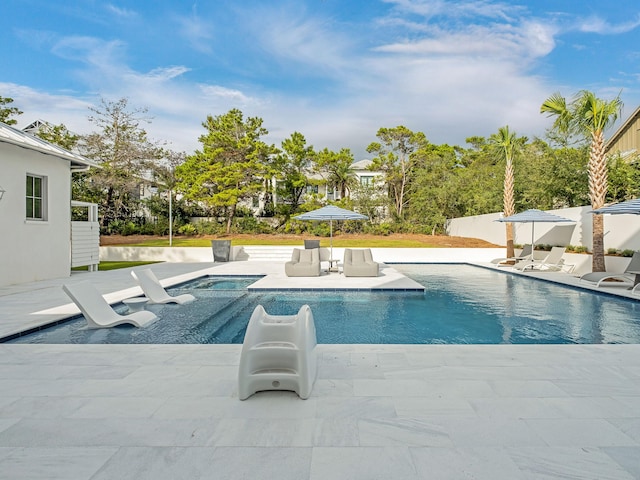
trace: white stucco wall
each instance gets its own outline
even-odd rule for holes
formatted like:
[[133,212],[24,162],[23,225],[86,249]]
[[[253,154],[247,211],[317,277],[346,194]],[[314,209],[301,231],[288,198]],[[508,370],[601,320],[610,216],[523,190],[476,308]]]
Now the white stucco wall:
[[[586,246],[590,251],[592,247],[592,220],[591,207],[587,206],[547,211],[575,221],[575,224],[536,223],[534,232],[535,244]],[[501,218],[499,213],[452,219],[449,224],[448,233],[453,236],[470,237],[483,239],[498,245],[505,245],[505,224],[494,220]],[[605,235],[605,251],[610,248],[640,250],[640,215],[604,215]],[[515,223],[515,242],[519,244],[531,243],[532,225],[528,223]]]
[[[0,143],[0,184],[6,191],[0,203],[0,286],[70,276],[70,168],[69,161],[60,158],[4,143]],[[26,177],[27,173],[47,178],[46,202],[47,221],[26,221]]]

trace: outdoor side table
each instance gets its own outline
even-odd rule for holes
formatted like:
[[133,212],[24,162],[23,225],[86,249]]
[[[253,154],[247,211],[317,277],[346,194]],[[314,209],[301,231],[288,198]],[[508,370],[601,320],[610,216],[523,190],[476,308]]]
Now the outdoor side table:
[[122,300],[122,303],[127,306],[130,312],[135,312],[144,310],[145,306],[149,300],[147,297],[133,297],[135,298],[130,298]]

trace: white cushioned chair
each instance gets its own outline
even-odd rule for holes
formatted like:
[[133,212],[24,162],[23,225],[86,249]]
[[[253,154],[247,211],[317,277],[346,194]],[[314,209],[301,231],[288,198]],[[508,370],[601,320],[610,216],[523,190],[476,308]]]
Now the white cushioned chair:
[[371,250],[369,249],[350,249],[346,248],[344,252],[343,271],[344,275],[348,277],[374,277],[379,275],[379,264],[373,260]]
[[320,276],[321,271],[320,264],[320,256],[318,248],[310,249],[301,249],[295,248],[292,253],[292,257],[291,261],[285,263],[285,272],[288,277],[303,277]]

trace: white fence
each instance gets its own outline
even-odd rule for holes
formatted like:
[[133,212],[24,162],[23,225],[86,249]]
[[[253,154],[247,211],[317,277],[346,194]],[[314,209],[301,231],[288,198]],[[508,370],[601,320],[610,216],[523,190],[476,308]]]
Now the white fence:
[[[576,221],[574,224],[564,223],[535,223],[534,230],[534,240],[536,244],[585,246],[588,250],[592,250],[592,221],[591,206],[554,210],[548,212]],[[455,236],[477,238],[491,242],[498,245],[506,245],[505,223],[495,221],[502,215],[499,213],[451,219],[448,226],[448,235]],[[608,248],[640,250],[640,215],[604,215],[605,237],[605,252]],[[514,223],[515,243],[522,244],[531,243],[532,223]]]

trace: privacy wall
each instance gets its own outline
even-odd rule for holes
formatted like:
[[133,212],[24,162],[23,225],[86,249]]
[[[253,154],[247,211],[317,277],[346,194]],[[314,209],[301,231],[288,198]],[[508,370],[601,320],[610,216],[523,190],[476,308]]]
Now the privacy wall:
[[[587,247],[590,251],[592,247],[592,215],[590,206],[551,210],[547,212],[576,221],[575,224],[535,223],[535,243],[562,246],[570,245]],[[448,223],[448,235],[455,236],[480,238],[498,245],[506,245],[505,224],[495,221],[501,217],[501,212],[483,215],[451,219]],[[605,235],[605,251],[610,248],[640,250],[640,215],[604,215]],[[528,223],[514,223],[515,243],[522,244],[531,242],[532,225]]]

